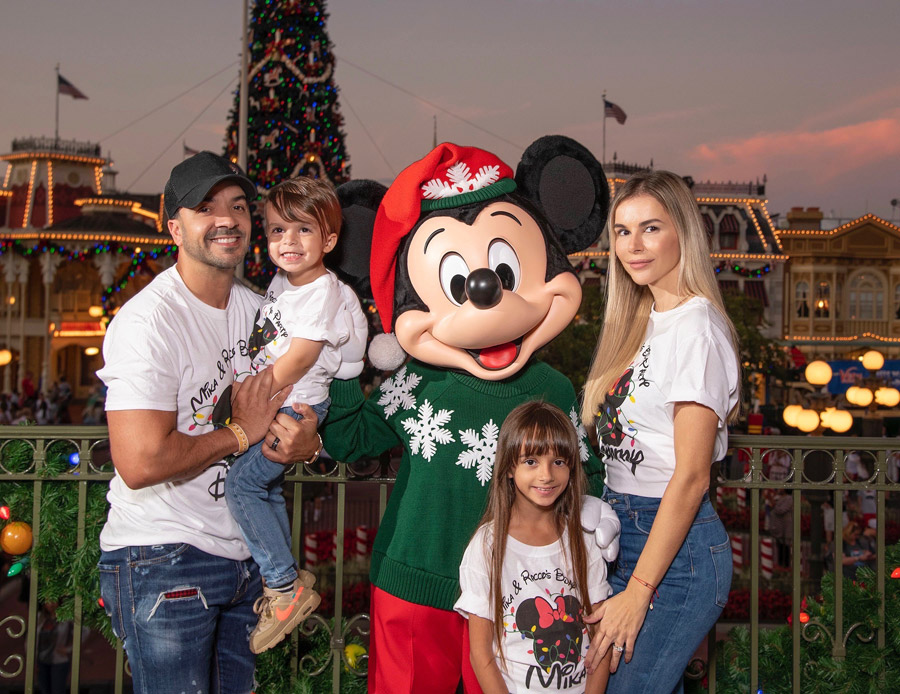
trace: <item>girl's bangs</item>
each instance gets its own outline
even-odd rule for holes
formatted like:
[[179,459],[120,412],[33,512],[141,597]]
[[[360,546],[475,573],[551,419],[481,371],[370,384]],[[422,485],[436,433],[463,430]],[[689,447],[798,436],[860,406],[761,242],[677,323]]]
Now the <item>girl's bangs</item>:
[[520,455],[531,456],[553,455],[566,460],[570,468],[578,458],[578,444],[570,424],[566,427],[552,419],[535,422],[531,430],[523,439]]

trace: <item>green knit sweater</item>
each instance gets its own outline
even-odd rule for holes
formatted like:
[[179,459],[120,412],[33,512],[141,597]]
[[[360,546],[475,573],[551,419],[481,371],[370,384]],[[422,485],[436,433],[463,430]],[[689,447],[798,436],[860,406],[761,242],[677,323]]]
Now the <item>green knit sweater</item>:
[[411,361],[397,372],[366,400],[357,381],[332,381],[330,412],[322,433],[330,455],[348,463],[365,456],[375,456],[401,443],[404,449],[399,473],[376,537],[371,564],[371,580],[378,588],[409,602],[450,610],[459,594],[458,574],[461,558],[483,512],[490,483],[499,428],[509,412],[524,401],[539,399],[558,405],[576,423],[582,443],[581,456],[593,495],[603,492],[601,464],[594,455],[577,415],[578,407],[572,384],[562,375],[542,362],[533,362],[514,377],[497,383]]

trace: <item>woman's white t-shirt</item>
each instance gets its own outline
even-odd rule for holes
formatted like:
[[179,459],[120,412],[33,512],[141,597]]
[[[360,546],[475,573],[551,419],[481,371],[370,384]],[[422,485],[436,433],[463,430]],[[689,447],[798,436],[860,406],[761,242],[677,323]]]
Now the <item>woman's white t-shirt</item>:
[[[582,620],[581,603],[573,592],[575,580],[565,549],[568,533],[562,539],[545,546],[530,546],[508,535],[501,582],[505,635],[503,649],[508,671],[500,670],[510,692],[584,692],[586,680],[584,658],[589,646],[588,633]],[[490,555],[493,544],[493,529],[482,525],[470,541],[460,566],[461,596],[453,607],[464,616],[475,615],[494,622],[494,609],[490,597]],[[612,591],[607,579],[607,567],[593,534],[584,534],[587,551],[588,596],[593,603],[606,599]]]
[[727,451],[727,416],[737,402],[739,381],[738,363],[726,320],[706,298],[695,297],[679,307],[663,312],[652,310],[643,344],[629,366],[607,395],[600,409],[596,423],[601,458],[606,466],[606,485],[615,492],[661,498],[675,470],[674,434],[674,404],[680,402],[694,402],[713,410],[719,419],[712,461],[721,459]]

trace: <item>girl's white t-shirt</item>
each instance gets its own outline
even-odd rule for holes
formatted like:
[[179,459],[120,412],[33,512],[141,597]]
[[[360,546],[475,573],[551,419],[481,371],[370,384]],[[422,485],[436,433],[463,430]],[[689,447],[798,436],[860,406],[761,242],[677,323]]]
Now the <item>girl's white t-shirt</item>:
[[[586,680],[584,660],[589,644],[588,632],[582,620],[581,603],[574,592],[575,578],[565,551],[568,536],[566,532],[561,540],[545,546],[530,546],[508,535],[501,582],[501,598],[503,602],[505,638],[503,646],[507,670],[500,669],[510,692],[584,692]],[[466,549],[460,568],[461,595],[453,608],[467,618],[471,615],[494,621],[494,611],[490,596],[490,555],[493,544],[493,529],[482,525],[476,532]],[[607,580],[607,567],[593,534],[584,534],[588,562],[589,598],[594,603],[605,599],[613,592]]]
[[694,297],[679,307],[663,312],[652,310],[643,344],[629,366],[607,395],[601,406],[596,422],[601,458],[605,464],[607,486],[615,492],[661,498],[675,470],[674,434],[674,404],[680,402],[693,402],[712,409],[718,417],[718,428],[711,463],[722,458],[727,450],[727,416],[737,402],[739,382],[738,362],[726,320],[706,298]]

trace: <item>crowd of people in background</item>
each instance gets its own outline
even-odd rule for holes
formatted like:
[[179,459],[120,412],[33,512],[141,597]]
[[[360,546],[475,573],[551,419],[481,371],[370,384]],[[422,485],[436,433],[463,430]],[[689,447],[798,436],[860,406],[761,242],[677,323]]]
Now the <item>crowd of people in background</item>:
[[73,408],[73,388],[64,375],[52,383],[45,394],[30,372],[23,378],[19,389],[8,393],[0,393],[0,425],[15,425],[26,424],[49,425],[81,424],[88,425],[106,425],[104,410],[105,390],[99,380],[81,408]]

